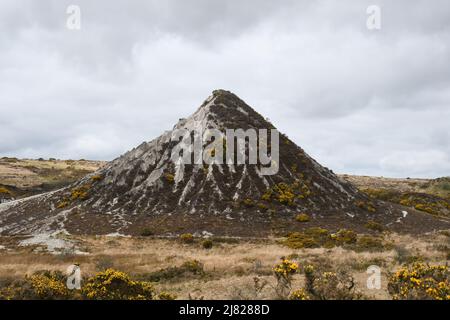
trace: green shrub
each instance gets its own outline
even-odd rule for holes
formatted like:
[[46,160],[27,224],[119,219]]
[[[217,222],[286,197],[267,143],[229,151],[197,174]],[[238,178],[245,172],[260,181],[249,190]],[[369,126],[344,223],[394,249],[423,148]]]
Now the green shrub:
[[167,182],[172,183],[174,183],[175,177],[174,175],[170,173],[166,173],[164,176]]
[[426,212],[433,215],[438,215],[439,213],[439,212],[434,210],[432,207],[425,204],[420,203],[413,206],[417,210]]
[[194,242],[194,238],[192,234],[190,233],[184,233],[186,234],[181,234],[179,238],[183,243],[190,244]]
[[298,214],[295,219],[297,220],[295,221],[302,222],[308,222],[309,220],[309,215],[304,213],[300,213],[302,214]]
[[304,233],[299,232],[295,232],[290,234],[289,234],[286,240],[284,240],[283,244],[289,247],[294,249],[307,248],[319,247],[320,243],[315,239],[314,238],[309,236]]
[[257,204],[258,208],[262,211],[266,211],[268,210],[268,206],[265,204],[263,203],[259,203]]
[[253,200],[251,199],[247,199],[249,198],[245,199],[242,202],[244,206],[249,207],[253,207],[255,204]]
[[372,220],[369,220],[365,225],[366,228],[371,230],[379,232],[383,232],[385,229],[383,225],[379,223]]
[[11,193],[8,189],[4,187],[0,187],[0,194],[4,194],[11,195]]
[[88,194],[91,187],[91,185],[87,184],[88,185],[83,185],[78,187],[71,190],[71,196],[70,196],[72,201],[79,200],[83,201],[88,199],[89,198],[89,194]]
[[305,248],[319,247],[321,244],[321,240],[317,237],[306,232],[295,232],[289,235],[288,236],[286,242],[285,240],[285,244],[289,247],[294,249]]
[[65,282],[65,276],[60,272],[49,271],[45,270],[46,271],[39,271],[30,276],[26,276],[24,280],[15,281],[5,288],[0,289],[0,300],[59,300],[70,299],[71,293],[68,289]]
[[141,232],[140,235],[144,237],[148,237],[153,235],[154,234],[152,230],[153,229],[148,228],[144,228]]
[[66,207],[71,203],[68,202],[70,201],[64,200],[62,201],[57,204],[57,208],[60,209],[62,209]]
[[87,280],[82,289],[82,294],[86,299],[99,300],[152,300],[155,293],[151,284],[147,282],[137,281],[133,281],[126,273],[114,270],[115,269],[109,269],[98,273]]
[[188,260],[182,264],[181,268],[185,270],[194,274],[203,274],[204,272],[204,267],[202,263],[197,260]]
[[98,182],[102,180],[104,178],[100,175],[95,175],[91,177],[91,180],[94,182]]
[[292,292],[289,298],[291,300],[310,300],[310,297],[304,289],[299,289]]
[[324,271],[326,272],[320,271],[315,267],[311,265],[307,265],[304,269],[305,279],[305,292],[311,299],[324,300],[355,300],[363,298],[362,294],[355,289],[355,279],[344,270],[340,270],[336,272]]
[[[177,297],[164,291],[156,295],[152,285],[148,282],[132,280],[126,273],[109,268],[90,277],[83,283],[81,290],[68,290],[66,283],[67,277],[58,271],[39,271],[30,276],[25,276],[25,280],[18,280],[7,283],[0,288],[0,300],[53,300],[76,299],[103,300],[151,300],[156,297],[162,300],[172,300]],[[193,272],[203,271],[203,266],[196,261],[188,261],[183,265],[183,269]]]
[[284,299],[288,298],[290,294],[292,286],[293,275],[298,272],[299,266],[296,262],[289,260],[284,257],[281,258],[281,263],[274,266],[273,269],[277,282],[275,290],[279,298]]
[[388,285],[388,290],[394,300],[450,300],[450,271],[447,265],[439,265],[433,266],[422,263],[415,263],[415,264],[402,268],[390,277]]
[[158,299],[161,300],[175,300],[177,298],[176,295],[171,294],[166,292],[162,292],[158,294]]
[[357,242],[357,233],[351,230],[344,229],[340,229],[337,233],[333,234],[332,235],[333,240],[335,241],[337,245],[342,245],[353,244]]
[[166,268],[149,274],[145,276],[145,279],[152,282],[158,282],[162,280],[169,280],[183,277],[198,276],[202,276],[205,274],[204,267],[202,263],[196,260],[187,260],[180,266],[175,266]]
[[364,209],[370,212],[376,212],[376,210],[375,205],[371,202],[364,201],[360,200],[359,200],[355,202],[355,204],[356,206],[362,209]]
[[356,245],[354,249],[356,251],[372,251],[374,252],[379,251],[383,251],[387,249],[381,238],[365,235],[358,238]]
[[292,183],[288,183],[282,182],[275,185],[269,189],[262,195],[261,199],[269,202],[273,200],[283,205],[293,206],[298,199],[304,199],[309,196],[310,196],[311,192],[307,183],[301,179],[297,179]]
[[213,247],[213,243],[212,240],[204,240],[202,243],[202,247],[205,249],[211,249]]
[[283,243],[287,246],[294,249],[305,248],[309,248],[322,247],[330,248],[336,246],[348,245],[356,243],[357,235],[353,230],[342,229],[337,232],[332,234],[326,229],[318,227],[309,228],[302,232],[296,232],[289,234],[287,238]]
[[448,216],[450,207],[449,199],[445,197],[445,190],[442,194],[443,189],[439,189],[438,184],[433,188],[429,185],[422,185],[422,189],[427,189],[427,193],[407,192],[401,192],[393,190],[377,189],[369,189],[361,190],[373,198],[396,203],[435,215],[439,215]]

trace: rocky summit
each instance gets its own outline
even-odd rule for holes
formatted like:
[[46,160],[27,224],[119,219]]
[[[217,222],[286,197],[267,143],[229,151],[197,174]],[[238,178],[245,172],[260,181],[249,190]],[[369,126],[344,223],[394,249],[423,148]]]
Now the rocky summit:
[[[172,236],[188,232],[200,235],[263,237],[271,235],[278,236],[304,227],[324,226],[330,229],[344,228],[361,229],[370,219],[400,231],[424,231],[437,229],[447,222],[414,210],[406,212],[399,206],[370,199],[350,184],[339,179],[333,172],[319,164],[285,135],[281,134],[277,140],[272,137],[266,139],[267,155],[273,156],[274,142],[278,147],[276,160],[272,159],[271,164],[249,163],[251,148],[249,140],[244,143],[245,162],[227,161],[196,161],[193,154],[180,153],[180,145],[191,139],[195,141],[195,133],[202,137],[210,130],[226,133],[229,129],[259,132],[262,128],[272,132],[276,128],[266,119],[233,93],[217,89],[203,103],[194,114],[178,122],[173,128],[150,142],[145,142],[106,165],[99,170],[60,190],[6,203],[0,205],[0,235],[50,235],[62,232],[73,234],[111,234],[138,235],[147,230],[156,235]],[[221,138],[208,141],[200,140],[200,147],[211,155],[210,159],[216,158],[218,152],[225,154],[230,149],[230,142],[225,134]],[[303,212],[309,220],[301,224],[294,218]],[[264,174],[264,169],[273,165],[277,166],[275,174]],[[189,136],[178,137],[178,132],[188,132]],[[177,161],[181,156],[192,161]]]

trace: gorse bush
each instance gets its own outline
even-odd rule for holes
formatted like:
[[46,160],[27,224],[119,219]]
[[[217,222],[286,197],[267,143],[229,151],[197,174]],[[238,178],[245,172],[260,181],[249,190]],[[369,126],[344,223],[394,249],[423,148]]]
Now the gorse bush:
[[11,195],[11,193],[8,189],[4,187],[0,187],[0,194],[4,194]]
[[161,300],[174,300],[176,299],[176,295],[171,294],[166,292],[162,292],[158,294],[158,299]]
[[44,272],[40,274],[35,274],[29,277],[28,280],[33,288],[35,293],[38,298],[43,299],[59,299],[68,298],[70,294],[65,282],[65,278],[62,273],[58,272]]
[[317,227],[307,229],[302,232],[294,232],[288,235],[286,239],[281,243],[293,249],[310,248],[319,248],[317,247],[331,248],[339,246],[359,252],[362,251],[370,251],[374,252],[379,251],[383,251],[391,248],[391,244],[387,243],[380,237],[376,237],[365,235],[358,236],[357,233],[351,230],[341,229],[335,233],[331,233],[326,229]]
[[148,228],[144,228],[141,232],[140,235],[144,237],[148,237],[153,235],[154,234],[152,229]]
[[366,228],[371,230],[379,232],[383,232],[385,229],[385,227],[381,224],[372,220],[369,220],[365,225]]
[[39,271],[30,276],[26,276],[24,280],[15,281],[5,288],[0,289],[0,299],[7,300],[62,300],[69,299],[72,294],[67,288],[64,275],[60,272],[43,271]]
[[304,288],[296,289],[292,291],[292,284],[294,275],[298,273],[301,269],[297,263],[282,257],[281,263],[276,265],[273,269],[277,282],[275,289],[278,298],[294,300],[350,300],[359,299],[364,296],[355,289],[355,280],[345,270],[331,271],[323,271],[316,267],[310,264],[303,267],[303,271],[305,278],[305,284]]
[[360,208],[368,211],[374,213],[372,212],[376,212],[376,209],[374,204],[372,203],[374,202],[370,202],[359,200],[355,202],[355,205]]
[[242,202],[244,206],[248,207],[252,207],[255,206],[255,202],[251,199],[244,199]]
[[202,263],[197,260],[188,260],[184,262],[181,267],[185,270],[194,274],[200,274],[204,273],[204,267]]
[[67,207],[71,205],[73,203],[77,201],[84,201],[88,199],[89,197],[89,193],[92,186],[91,184],[84,184],[70,190],[70,192],[66,194],[65,195],[56,205],[57,209],[62,209]]
[[258,203],[257,206],[261,211],[267,211],[269,208],[266,204],[262,203]]
[[102,180],[104,178],[100,175],[95,175],[91,177],[91,180],[94,182],[98,182]]
[[179,238],[181,242],[188,244],[190,244],[194,242],[194,236],[190,233],[184,233],[186,234],[181,234]]
[[293,189],[288,184],[282,183],[278,183],[280,184],[275,185],[273,189],[275,191],[276,195],[276,200],[282,204],[290,205],[294,205],[295,194]]
[[70,204],[69,201],[65,200],[60,202],[57,204],[57,208],[59,209],[62,209],[66,207]]
[[[14,281],[0,289],[0,300],[55,300],[74,299],[81,300],[86,299],[91,300],[151,300],[157,298],[161,300],[172,300],[176,298],[174,295],[164,292],[157,294],[150,282],[133,280],[125,273],[111,268],[98,273],[82,282],[81,290],[68,290],[66,283],[67,279],[65,275],[60,272],[48,271],[39,271],[30,276],[26,276],[23,280]],[[186,268],[194,269],[199,267],[194,263],[190,263]]]
[[297,263],[287,259],[283,257],[281,259],[281,263],[274,266],[273,271],[277,280],[277,283],[275,289],[276,293],[278,297],[284,299],[288,297],[290,293],[292,285],[292,277],[297,271],[299,267]]
[[[447,216],[449,215],[450,205],[449,198],[444,196],[444,197],[424,193],[410,192],[401,192],[393,190],[377,189],[373,189],[372,188],[361,190],[372,198],[396,203],[423,211],[433,215],[440,215]],[[432,189],[437,191],[437,195],[442,193],[438,190],[446,190],[439,187],[439,183]]]
[[282,182],[275,185],[269,189],[261,196],[261,200],[269,202],[274,201],[280,204],[284,205],[291,206],[295,204],[297,200],[301,200],[306,198],[311,195],[311,192],[306,181],[304,181],[301,179],[297,179],[292,183],[290,184]]
[[306,289],[299,289],[292,292],[289,298],[291,300],[310,300],[310,297],[305,290]]
[[447,265],[436,265],[434,266],[423,263],[416,263],[402,268],[390,277],[388,285],[389,292],[395,300],[450,300],[450,273]]
[[307,265],[304,269],[305,279],[305,292],[311,299],[324,300],[353,300],[362,298],[362,294],[355,290],[355,282],[352,276],[351,276],[345,271],[341,270],[337,272],[321,271],[317,268],[311,265]]
[[298,269],[298,264],[294,262],[284,258],[282,258],[281,263],[277,265],[273,268],[273,270],[277,278],[282,278],[290,280],[292,276],[292,275],[296,273]]
[[378,237],[374,237],[366,235],[365,235],[358,238],[356,245],[353,249],[356,251],[363,251],[378,252],[383,251],[390,248],[389,247],[389,246],[384,244],[383,239]]
[[318,227],[312,227],[314,228],[309,228],[302,232],[297,232],[291,233],[283,243],[287,246],[294,249],[307,248],[314,248],[323,246],[327,248],[331,248],[336,246],[340,246],[354,244],[357,240],[357,234],[353,231],[345,229],[342,229],[335,233],[332,233],[326,229]]
[[297,220],[295,221],[302,222],[308,222],[309,220],[309,215],[308,215],[304,213],[300,213],[302,214],[298,214],[295,219]]
[[113,269],[108,269],[88,279],[82,289],[83,296],[88,299],[99,300],[152,300],[155,293],[153,287],[149,282],[135,281],[131,280],[127,274]]
[[71,190],[71,194],[70,197],[72,201],[79,200],[83,201],[88,199],[89,197],[89,191],[91,187],[90,185],[83,185],[81,186],[80,186]]
[[213,246],[213,241],[211,240],[207,240],[209,239],[205,240],[202,243],[202,247],[205,249],[211,249]]
[[325,229],[317,227],[307,229],[303,232],[295,232],[290,234],[285,241],[284,244],[289,247],[294,249],[319,247],[325,244],[329,240],[331,243],[331,239],[329,231]]
[[170,173],[166,173],[164,176],[166,181],[170,183],[174,183],[175,179],[175,176],[174,175]]
[[331,237],[334,241],[336,245],[344,245],[353,244],[357,242],[357,235],[355,231],[344,229],[340,229],[337,233],[333,234],[331,234]]

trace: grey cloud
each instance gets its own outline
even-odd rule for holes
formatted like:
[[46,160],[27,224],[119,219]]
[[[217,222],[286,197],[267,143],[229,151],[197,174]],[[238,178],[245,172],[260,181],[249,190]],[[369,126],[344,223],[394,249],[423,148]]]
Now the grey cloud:
[[[0,5],[0,135],[0,156],[112,159],[143,141],[151,139],[172,126],[179,118],[191,114],[214,88],[231,89],[272,121],[314,157],[337,172],[401,176],[448,176],[450,147],[448,128],[450,92],[448,67],[450,63],[450,6],[447,1],[341,1],[209,1],[205,0],[187,1],[27,1],[2,1]],[[82,30],[70,31],[65,28],[66,8],[68,4],[80,4],[82,15]],[[382,30],[374,32],[366,30],[366,7],[378,3],[382,9]]]

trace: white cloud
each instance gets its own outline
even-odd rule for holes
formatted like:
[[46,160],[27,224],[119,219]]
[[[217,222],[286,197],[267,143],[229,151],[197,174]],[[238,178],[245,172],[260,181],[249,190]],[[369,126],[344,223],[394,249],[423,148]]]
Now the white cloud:
[[431,167],[432,168],[437,171],[450,172],[450,162],[449,155],[441,151],[437,150],[424,149],[419,151],[406,151],[394,152],[380,160],[380,167],[387,172],[394,172],[398,175],[405,176],[411,175],[421,177],[426,177]]

